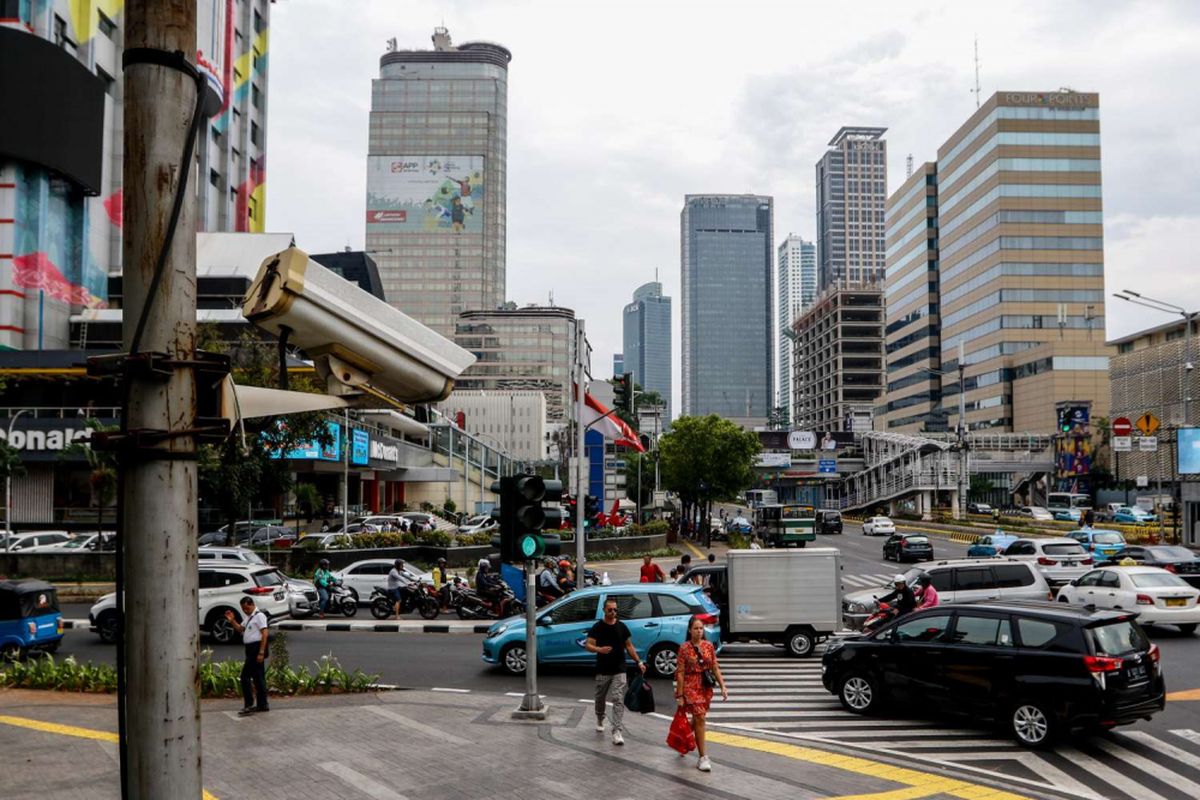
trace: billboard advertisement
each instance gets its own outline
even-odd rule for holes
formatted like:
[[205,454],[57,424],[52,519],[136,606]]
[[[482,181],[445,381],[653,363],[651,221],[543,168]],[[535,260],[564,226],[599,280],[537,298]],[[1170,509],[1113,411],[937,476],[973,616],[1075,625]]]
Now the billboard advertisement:
[[278,458],[303,460],[341,461],[341,455],[340,443],[341,437],[341,426],[334,422],[325,422],[332,437],[331,445],[323,446],[316,442],[306,442],[280,455],[277,450],[272,456]]
[[1178,474],[1183,475],[1189,475],[1200,474],[1200,428],[1181,428],[1178,432]]
[[1086,477],[1091,473],[1092,445],[1090,439],[1083,437],[1061,437],[1055,440],[1056,462],[1056,470],[1058,479]]
[[368,465],[370,456],[370,438],[369,434],[366,430],[358,429],[352,429],[352,443],[350,457],[350,463],[357,465]]
[[417,232],[482,233],[485,194],[484,175],[484,158],[480,156],[395,156],[369,156],[368,161],[367,200],[366,219],[370,231],[383,233],[402,232]]

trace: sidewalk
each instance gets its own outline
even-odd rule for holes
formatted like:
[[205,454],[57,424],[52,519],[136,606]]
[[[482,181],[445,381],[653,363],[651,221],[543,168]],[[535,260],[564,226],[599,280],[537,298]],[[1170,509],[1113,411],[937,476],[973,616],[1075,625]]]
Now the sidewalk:
[[[664,745],[668,722],[666,716],[626,714],[626,745],[613,746],[607,733],[594,732],[591,704],[550,698],[551,716],[547,723],[513,721],[509,716],[519,700],[507,696],[412,691],[273,700],[271,713],[238,718],[239,700],[206,701],[202,710],[204,783],[207,795],[220,800],[271,798],[410,800],[572,798],[594,794],[614,799],[661,800],[703,797],[755,800],[958,798],[962,800],[1020,800],[1037,796],[949,776],[800,744],[724,732],[709,734],[713,773],[698,772],[695,754],[682,759]],[[0,749],[4,754],[4,796],[10,800],[87,797],[102,800],[119,797],[115,736],[116,717],[113,697],[0,690]]]

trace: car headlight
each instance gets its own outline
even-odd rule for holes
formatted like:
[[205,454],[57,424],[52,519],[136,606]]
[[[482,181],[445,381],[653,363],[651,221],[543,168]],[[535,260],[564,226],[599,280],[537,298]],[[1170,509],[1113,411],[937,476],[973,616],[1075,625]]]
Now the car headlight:
[[499,636],[506,632],[509,627],[509,624],[502,624],[488,631],[487,638],[494,638]]
[[853,613],[863,613],[867,611],[866,605],[860,602],[855,601],[851,601],[846,603],[846,611]]

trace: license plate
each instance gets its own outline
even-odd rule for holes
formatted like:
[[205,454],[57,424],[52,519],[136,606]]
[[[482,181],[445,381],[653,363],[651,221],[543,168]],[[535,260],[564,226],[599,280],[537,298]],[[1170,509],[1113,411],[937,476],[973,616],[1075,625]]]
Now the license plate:
[[1076,566],[1077,562],[1072,560],[1066,560],[1061,563],[1065,566],[1070,567]]
[[1169,607],[1179,607],[1186,606],[1187,601],[1186,598],[1167,598],[1165,601],[1165,605]]
[[1130,683],[1144,681],[1146,678],[1146,671],[1144,666],[1140,665],[1136,665],[1127,668],[1126,673],[1127,678]]
[[274,599],[274,600],[279,601],[284,599],[284,593],[282,592],[277,592],[273,595]]

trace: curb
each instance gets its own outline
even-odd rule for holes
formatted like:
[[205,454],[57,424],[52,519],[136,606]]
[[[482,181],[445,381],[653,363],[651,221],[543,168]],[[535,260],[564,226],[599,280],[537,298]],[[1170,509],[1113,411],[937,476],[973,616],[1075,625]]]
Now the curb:
[[[272,625],[273,628],[286,631],[323,630],[338,632],[411,633],[472,634],[485,634],[492,624],[478,624],[471,622],[431,624],[403,621],[388,623],[340,623],[284,621]],[[87,630],[90,626],[88,620],[63,619],[64,630],[79,629]]]

